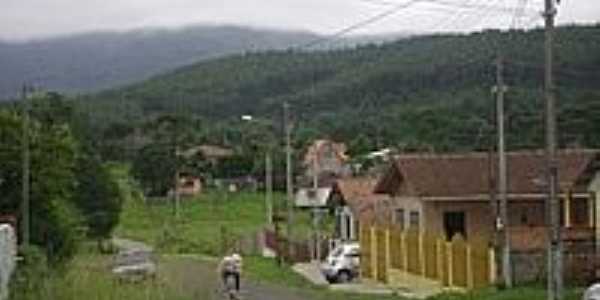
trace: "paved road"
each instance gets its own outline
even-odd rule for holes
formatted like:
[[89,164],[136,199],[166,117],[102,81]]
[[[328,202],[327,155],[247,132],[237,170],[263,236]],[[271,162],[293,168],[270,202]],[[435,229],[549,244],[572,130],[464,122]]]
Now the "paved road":
[[[158,265],[158,279],[172,290],[177,292],[183,298],[187,298],[207,300],[212,299],[217,300],[224,299],[223,295],[219,292],[220,284],[218,280],[217,265],[217,261],[213,260],[209,258],[190,255],[178,255],[174,256],[166,256],[162,257]],[[306,295],[298,291],[294,291],[287,288],[252,282],[242,282],[242,300],[312,300]],[[151,249],[151,247],[143,243],[126,239],[117,239],[113,241],[118,248],[123,249]]]
[[[218,291],[220,286],[216,269],[216,262],[212,262],[205,259],[201,259],[188,256],[173,256],[169,257],[164,257],[159,270],[159,276],[170,279],[166,284],[177,290],[180,290],[184,296],[191,297],[195,299],[223,299],[222,295]],[[306,296],[296,291],[290,290],[284,287],[279,287],[270,285],[251,282],[242,282],[242,300],[312,300]]]

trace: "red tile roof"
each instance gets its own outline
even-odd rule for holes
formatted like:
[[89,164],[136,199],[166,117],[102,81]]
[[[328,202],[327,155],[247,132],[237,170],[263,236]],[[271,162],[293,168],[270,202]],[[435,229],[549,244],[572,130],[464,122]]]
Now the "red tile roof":
[[346,145],[343,143],[338,143],[328,140],[323,139],[319,139],[314,141],[308,148],[304,156],[303,164],[306,166],[312,166],[314,160],[322,155],[323,149],[327,146],[331,146],[332,150],[336,156],[341,162],[345,162],[349,159],[346,153]]
[[358,215],[364,210],[373,205],[374,202],[388,197],[387,195],[377,194],[374,193],[374,188],[378,181],[378,179],[374,177],[354,177],[352,178],[337,179],[336,184],[336,188],[342,196],[344,200],[351,210]]
[[[411,187],[415,194],[422,197],[456,197],[474,195],[480,195],[489,193],[490,179],[490,162],[488,153],[470,153],[466,154],[441,155],[437,154],[405,155],[397,156],[395,166]],[[543,191],[542,183],[545,179],[545,157],[543,151],[523,151],[509,153],[507,157],[508,171],[508,194],[522,194],[539,193]],[[560,188],[565,189],[574,188],[577,181],[586,170],[592,161],[596,160],[600,152],[593,150],[564,150],[557,153]],[[497,158],[493,157],[492,161],[495,168]],[[381,181],[376,190],[381,190]]]

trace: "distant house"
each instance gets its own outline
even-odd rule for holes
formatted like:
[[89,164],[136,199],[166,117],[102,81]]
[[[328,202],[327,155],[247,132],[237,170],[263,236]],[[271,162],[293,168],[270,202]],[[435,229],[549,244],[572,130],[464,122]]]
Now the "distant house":
[[[379,221],[393,224],[400,228],[413,228],[451,237],[458,233],[467,239],[480,238],[491,240],[497,224],[496,213],[496,203],[492,203],[490,189],[496,163],[485,153],[444,154],[398,155],[387,171],[374,188],[375,193],[388,195],[390,200],[379,203],[386,208],[370,215],[385,214]],[[558,152],[559,191],[561,210],[562,239],[570,243],[600,241],[600,231],[598,213],[600,209],[600,173],[599,152],[591,150],[566,150]],[[523,151],[508,153],[508,183],[509,217],[507,226],[513,249],[527,251],[545,249],[547,239],[545,223],[545,160],[543,152]]]
[[302,164],[305,170],[303,181],[303,185],[311,185],[315,177],[317,178],[319,187],[324,187],[331,186],[337,178],[345,177],[351,174],[351,169],[348,163],[349,158],[346,154],[346,146],[342,143],[337,143],[329,140],[321,139],[313,142],[308,148],[304,156]]
[[298,208],[319,208],[323,209],[328,208],[329,204],[329,200],[331,193],[332,188],[328,187],[313,189],[315,188],[302,188],[298,189],[295,195],[295,206]]
[[258,190],[258,183],[257,179],[252,176],[248,175],[249,176],[245,176],[226,178],[220,178],[214,179],[214,184],[217,188],[224,189],[230,192],[237,192],[243,190],[250,191],[254,192]]
[[214,166],[219,160],[227,158],[234,156],[234,151],[231,149],[215,145],[203,144],[205,145],[199,145],[188,149],[183,152],[183,156],[190,157],[196,155],[201,155],[203,159],[207,160],[209,162]]
[[377,177],[356,177],[354,178],[346,178],[337,180],[333,186],[329,202],[335,213],[336,220],[334,238],[344,241],[353,241],[358,239],[359,225],[360,214],[364,214],[376,201],[384,202],[386,195],[378,195],[374,193],[374,188],[377,182]]
[[200,177],[189,175],[180,175],[180,180],[178,188],[178,192],[181,196],[185,196],[189,197],[197,195],[202,192],[202,182]]

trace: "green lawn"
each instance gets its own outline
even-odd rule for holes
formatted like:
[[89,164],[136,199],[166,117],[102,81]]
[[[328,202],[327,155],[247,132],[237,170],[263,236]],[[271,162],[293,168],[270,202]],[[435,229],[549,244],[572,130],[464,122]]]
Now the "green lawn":
[[[229,193],[209,192],[193,198],[182,199],[179,218],[175,217],[173,206],[169,201],[163,200],[153,204],[145,204],[143,199],[139,197],[130,197],[124,205],[120,224],[115,231],[115,236],[143,241],[156,247],[159,251],[167,253],[198,253],[217,256],[222,255],[222,250],[225,245],[239,237],[254,234],[266,226],[264,195],[260,193]],[[295,239],[303,239],[309,236],[311,232],[311,220],[309,211],[295,211],[294,233]],[[330,231],[333,223],[329,217],[324,223]],[[282,195],[276,193],[275,198],[283,199]],[[282,233],[286,233],[285,226],[282,226]]]
[[265,223],[264,202],[261,194],[251,194],[245,193],[224,195],[215,193],[211,193],[181,201],[179,218],[175,217],[172,205],[167,202],[160,204],[144,204],[140,199],[125,203],[120,224],[114,234],[118,236],[143,241],[155,246],[160,251],[170,253],[200,253],[218,256],[225,242],[244,235],[252,234],[263,228]]

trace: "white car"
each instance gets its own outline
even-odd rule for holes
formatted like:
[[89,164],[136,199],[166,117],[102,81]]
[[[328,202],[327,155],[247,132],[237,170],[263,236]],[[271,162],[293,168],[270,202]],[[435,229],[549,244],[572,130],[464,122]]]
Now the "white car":
[[596,283],[589,287],[585,292],[583,296],[583,300],[600,300],[600,284]]
[[112,272],[119,280],[136,282],[148,278],[154,278],[156,274],[156,265],[153,253],[152,251],[144,249],[135,249],[120,252],[116,255],[113,267]]
[[326,260],[321,266],[321,272],[329,283],[344,283],[352,281],[354,278],[358,277],[360,268],[360,245],[357,243],[346,243],[335,248],[331,251]]

